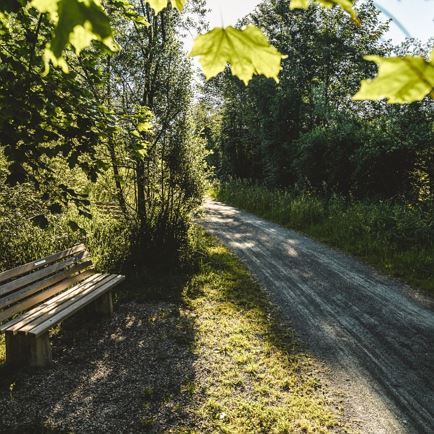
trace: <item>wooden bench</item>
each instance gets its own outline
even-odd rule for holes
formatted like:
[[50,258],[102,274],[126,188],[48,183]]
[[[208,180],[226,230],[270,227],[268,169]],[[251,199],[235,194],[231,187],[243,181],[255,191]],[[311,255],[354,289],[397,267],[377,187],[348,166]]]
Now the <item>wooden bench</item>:
[[0,274],[0,331],[5,333],[6,341],[6,364],[22,366],[45,367],[51,363],[52,358],[48,330],[68,318],[86,306],[92,303],[97,313],[108,316],[113,312],[111,290],[126,278],[120,275],[101,274],[89,269],[92,264],[85,246],[81,244],[69,249],[1,273]]

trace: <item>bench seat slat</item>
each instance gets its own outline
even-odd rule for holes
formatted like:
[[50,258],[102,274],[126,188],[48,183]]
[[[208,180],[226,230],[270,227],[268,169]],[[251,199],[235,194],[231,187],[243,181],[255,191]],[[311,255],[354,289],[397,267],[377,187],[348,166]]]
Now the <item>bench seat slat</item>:
[[71,256],[77,253],[83,252],[87,249],[84,244],[79,244],[69,249],[59,252],[38,260],[34,261],[28,263],[0,273],[0,284],[14,278],[50,264],[66,257]]
[[76,301],[65,309],[63,309],[58,313],[34,328],[29,330],[28,333],[37,337],[41,335],[54,325],[68,318],[81,309],[100,297],[102,295],[116,286],[126,278],[121,275],[111,275],[112,279],[103,284],[96,289],[92,289],[89,293],[84,296],[79,297],[77,301]]
[[66,278],[53,286],[50,287],[41,292],[22,301],[0,312],[0,323],[5,320],[15,315],[41,303],[50,298],[54,296],[60,292],[84,280],[95,273],[92,271],[85,271],[70,278]]
[[0,331],[7,331],[15,333],[29,322],[47,314],[53,307],[66,301],[72,297],[77,293],[91,287],[96,283],[103,279],[104,275],[95,273],[92,273],[91,275],[81,282],[58,295],[49,299],[45,302],[16,318],[1,326]]
[[77,285],[74,289],[74,291],[68,291],[68,293],[65,297],[50,305],[38,316],[37,317],[26,322],[26,324],[17,324],[14,328],[14,333],[29,333],[31,329],[35,328],[44,322],[57,315],[72,305],[78,300],[113,279],[114,276],[109,274],[101,274],[94,280],[89,280],[83,285]]
[[60,262],[55,263],[47,267],[26,275],[15,280],[0,286],[0,297],[24,287],[25,286],[42,279],[45,277],[60,271],[76,263],[81,259],[85,258],[85,252],[82,252],[76,256],[72,257]]
[[[14,333],[28,333],[33,328],[37,326],[53,316],[54,316],[74,303],[78,299],[82,297],[113,278],[109,275],[98,275],[94,278],[90,278],[85,282],[76,286],[65,292],[64,297],[54,302],[47,304],[35,317],[25,320],[25,322],[18,324],[12,328]],[[10,327],[7,331],[11,331]]]
[[[47,278],[48,279],[41,280],[31,285],[27,286],[22,289],[15,291],[4,297],[0,299],[0,308],[5,307],[14,303],[17,303],[21,300],[28,297],[65,279],[77,272],[81,271],[93,264],[91,261],[85,261],[72,266],[72,267],[67,270],[53,275]],[[0,321],[2,321],[2,312],[0,312]]]

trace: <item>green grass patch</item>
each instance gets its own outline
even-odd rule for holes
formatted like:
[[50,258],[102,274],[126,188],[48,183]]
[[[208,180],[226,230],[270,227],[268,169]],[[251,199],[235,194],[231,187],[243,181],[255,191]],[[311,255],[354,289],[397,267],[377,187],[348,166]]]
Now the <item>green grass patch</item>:
[[197,357],[196,366],[200,373],[193,387],[197,396],[192,402],[200,403],[192,409],[200,421],[201,432],[248,433],[258,432],[277,433],[310,432],[325,432],[339,425],[340,416],[332,407],[332,402],[321,384],[318,363],[298,349],[291,328],[279,320],[279,316],[268,302],[265,295],[240,262],[222,246],[211,241],[206,258],[199,273],[192,278],[184,291],[184,300],[195,319],[196,332],[194,350]]
[[6,359],[6,355],[5,340],[4,334],[0,334],[0,364],[4,363],[5,359]]
[[337,196],[327,200],[308,193],[300,193],[284,190],[273,190],[265,187],[234,181],[223,185],[214,192],[214,197],[226,203],[246,210],[264,218],[292,229],[298,230],[320,241],[359,257],[379,270],[403,280],[412,286],[434,294],[434,212],[432,204],[414,205],[392,202],[367,202],[346,200]]

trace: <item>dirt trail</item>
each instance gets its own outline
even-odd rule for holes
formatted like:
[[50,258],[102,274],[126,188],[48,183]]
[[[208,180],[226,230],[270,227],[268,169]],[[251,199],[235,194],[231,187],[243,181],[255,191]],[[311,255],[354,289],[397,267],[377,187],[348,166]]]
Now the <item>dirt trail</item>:
[[203,224],[208,231],[217,236],[241,258],[292,322],[300,337],[314,354],[321,358],[330,368],[330,375],[339,390],[343,390],[350,415],[364,433],[434,433],[434,310],[423,300],[410,293],[404,285],[378,274],[369,267],[352,258],[337,252],[300,234],[220,203],[209,200],[204,204],[205,214]]

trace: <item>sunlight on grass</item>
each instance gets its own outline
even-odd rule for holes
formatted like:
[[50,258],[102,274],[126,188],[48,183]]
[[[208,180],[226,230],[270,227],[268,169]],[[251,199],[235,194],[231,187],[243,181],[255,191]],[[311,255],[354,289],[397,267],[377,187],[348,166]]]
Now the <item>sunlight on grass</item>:
[[260,432],[274,433],[295,432],[325,432],[340,425],[340,415],[333,410],[331,400],[321,386],[318,364],[307,355],[300,352],[295,344],[293,333],[287,324],[283,324],[266,300],[265,295],[238,260],[220,245],[211,245],[208,250],[208,258],[199,274],[194,277],[185,291],[185,299],[196,319],[196,329],[195,351],[197,355],[199,368],[208,374],[200,376],[201,403],[195,410],[204,425],[204,431],[215,432],[239,433]]
[[4,363],[6,357],[5,348],[5,339],[4,334],[0,334],[0,364]]

